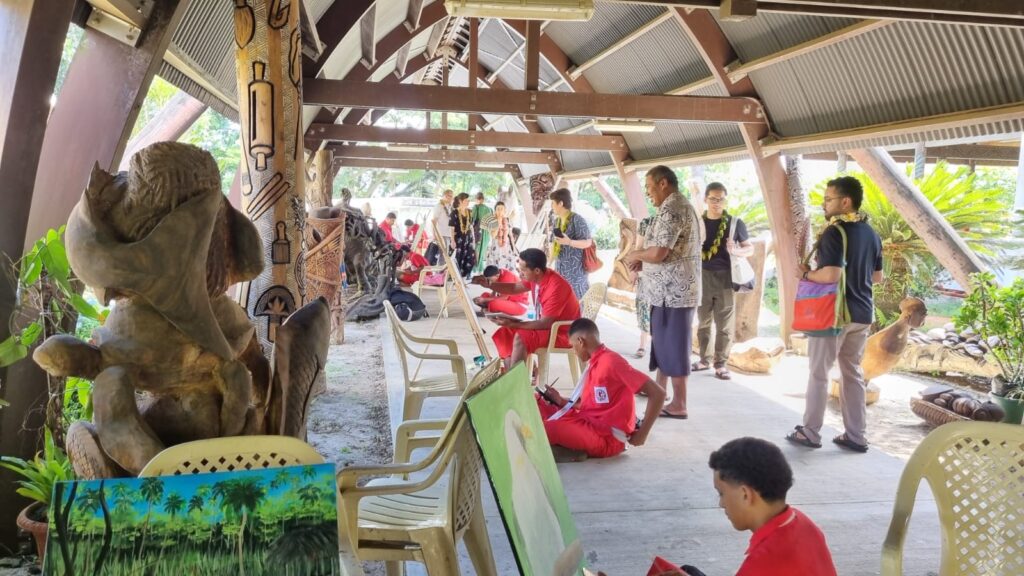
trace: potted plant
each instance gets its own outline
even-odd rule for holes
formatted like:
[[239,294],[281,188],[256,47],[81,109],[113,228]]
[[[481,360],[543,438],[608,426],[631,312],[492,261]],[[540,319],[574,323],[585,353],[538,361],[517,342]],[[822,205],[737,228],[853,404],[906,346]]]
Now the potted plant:
[[1000,287],[996,284],[994,275],[990,273],[976,273],[971,276],[971,292],[954,318],[958,329],[973,328],[980,337],[980,342],[988,351],[988,357],[998,364],[1001,374],[992,380],[992,400],[1002,406],[1006,413],[1005,422],[1020,424],[1024,415],[1024,279],[1018,277],[1010,286]]
[[20,458],[7,456],[0,457],[0,466],[8,469],[19,475],[22,479],[18,481],[17,493],[33,501],[29,506],[22,510],[16,521],[18,526],[33,535],[40,563],[43,561],[47,536],[47,522],[49,506],[54,485],[61,481],[73,480],[74,476],[70,462],[64,452],[55,446],[51,435],[46,431],[44,451],[28,461]]

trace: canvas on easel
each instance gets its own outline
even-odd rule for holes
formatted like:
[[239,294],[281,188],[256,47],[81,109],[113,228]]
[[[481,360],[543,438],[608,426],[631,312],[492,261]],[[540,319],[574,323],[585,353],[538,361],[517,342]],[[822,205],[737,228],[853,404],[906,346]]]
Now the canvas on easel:
[[[433,226],[434,234],[440,248],[441,253],[448,271],[450,282],[449,293],[445,298],[442,306],[446,307],[453,301],[449,294],[454,291],[457,300],[463,311],[479,349],[481,355],[490,360],[492,356],[488,348],[483,329],[480,325],[465,283],[462,279],[457,266],[450,254],[444,238],[440,235],[435,222]],[[438,319],[442,316],[439,312]],[[435,330],[437,321],[435,319]]]
[[485,465],[488,477],[520,571],[523,576],[575,576],[581,573],[582,547],[533,393],[524,363],[519,363],[507,373],[467,400],[467,409]]

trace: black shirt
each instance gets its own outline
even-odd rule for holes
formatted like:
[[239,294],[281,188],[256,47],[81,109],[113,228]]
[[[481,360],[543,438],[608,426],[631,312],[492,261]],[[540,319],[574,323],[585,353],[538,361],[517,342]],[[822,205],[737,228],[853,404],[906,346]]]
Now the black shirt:
[[[730,256],[727,250],[727,241],[731,234],[737,244],[749,240],[749,235],[746,227],[741,219],[735,218],[734,230],[729,230],[729,222],[726,223],[727,228],[716,253],[710,260],[704,261],[702,256],[702,269],[711,271],[730,270],[731,266]],[[702,246],[702,252],[707,252],[711,247],[718,233],[721,219],[712,220],[704,215],[703,220],[705,228],[705,240]],[[729,219],[734,218],[726,214]]]
[[[874,272],[882,270],[882,251],[880,238],[867,222],[843,222],[836,225],[842,226],[847,235],[846,300],[852,323],[872,324],[874,311],[872,287],[872,276]],[[831,266],[842,267],[843,260],[842,249],[842,238],[835,226],[829,226],[820,237],[816,260],[818,267]]]

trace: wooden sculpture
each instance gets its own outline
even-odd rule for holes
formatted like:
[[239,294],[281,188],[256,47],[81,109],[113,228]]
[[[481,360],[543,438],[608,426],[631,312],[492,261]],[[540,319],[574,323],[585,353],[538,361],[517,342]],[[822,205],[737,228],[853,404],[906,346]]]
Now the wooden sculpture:
[[620,235],[619,252],[614,261],[612,274],[608,284],[610,288],[634,293],[634,274],[624,265],[623,257],[638,246],[638,222],[634,219],[621,219],[620,224]]
[[861,365],[864,375],[864,381],[868,382],[877,377],[890,371],[900,360],[908,342],[910,331],[923,325],[928,312],[924,302],[917,298],[907,297],[901,301],[899,306],[901,314],[898,320],[891,325],[869,337],[867,341]]
[[[66,231],[67,256],[73,270],[104,303],[115,302],[110,315],[88,343],[66,334],[49,338],[32,354],[35,361],[53,376],[76,376],[94,380],[93,400],[95,408],[93,423],[77,422],[67,432],[67,449],[79,478],[99,478],[138,473],[164,447],[187,441],[244,434],[287,434],[303,438],[309,389],[326,362],[330,321],[327,301],[318,298],[276,324],[273,370],[266,359],[251,319],[226,293],[228,286],[257,277],[264,268],[263,242],[252,223],[231,206],[222,193],[218,167],[209,153],[187,144],[157,143],[133,156],[128,173],[109,174],[95,167],[89,185],[70,216]],[[284,311],[284,307],[271,298],[267,308]]]
[[306,276],[307,298],[323,297],[331,304],[331,344],[340,344],[344,342],[344,300],[342,288],[341,265],[345,249],[345,224],[347,212],[338,207],[323,207],[314,209],[307,219],[306,234],[307,251],[306,262]]

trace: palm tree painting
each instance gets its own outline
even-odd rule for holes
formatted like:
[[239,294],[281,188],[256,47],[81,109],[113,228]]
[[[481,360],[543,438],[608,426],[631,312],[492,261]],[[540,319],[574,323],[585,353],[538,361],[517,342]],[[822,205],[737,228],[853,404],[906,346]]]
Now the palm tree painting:
[[62,483],[52,504],[50,538],[58,545],[48,546],[44,566],[45,575],[62,576],[85,574],[104,576],[144,574],[156,576],[180,576],[184,574],[217,574],[247,576],[341,575],[338,556],[336,486],[333,464],[152,478],[125,478]]

